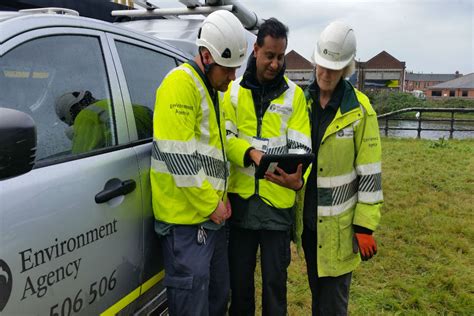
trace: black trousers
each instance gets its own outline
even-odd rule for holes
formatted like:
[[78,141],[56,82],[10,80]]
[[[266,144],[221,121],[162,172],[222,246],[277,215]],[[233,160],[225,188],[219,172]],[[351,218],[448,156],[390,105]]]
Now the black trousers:
[[316,232],[305,227],[303,231],[302,240],[302,244],[305,256],[309,284],[312,295],[312,316],[321,315],[347,315],[347,311],[349,296],[349,291],[352,274],[351,272],[337,277],[318,277],[317,268],[317,237]]
[[287,300],[286,296],[287,290],[286,284],[287,280],[287,268],[291,260],[290,247],[290,235],[288,231],[259,230],[249,230],[230,226],[229,249],[229,257],[231,288],[231,304],[229,312],[230,315],[255,315],[255,296],[254,275],[256,264],[256,256],[258,247],[260,246],[260,256],[262,276],[262,315],[270,315],[275,316],[287,314]]

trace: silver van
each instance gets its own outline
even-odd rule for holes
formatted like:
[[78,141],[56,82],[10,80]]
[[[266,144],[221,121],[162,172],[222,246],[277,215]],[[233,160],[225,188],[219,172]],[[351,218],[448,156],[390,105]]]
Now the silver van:
[[[152,118],[156,89],[168,71],[189,58],[190,42],[184,39],[179,50],[180,40],[174,35],[168,38],[172,45],[142,32],[114,24],[67,14],[52,13],[0,12],[0,315],[98,315],[166,313],[166,294],[161,282],[164,274],[160,247],[154,230],[149,174],[152,134]],[[188,27],[181,31],[194,39],[200,23],[192,22],[193,30]],[[88,103],[80,109],[64,106],[73,99]],[[93,110],[97,115],[85,116],[79,121],[84,109]],[[84,145],[79,139],[95,140]]]

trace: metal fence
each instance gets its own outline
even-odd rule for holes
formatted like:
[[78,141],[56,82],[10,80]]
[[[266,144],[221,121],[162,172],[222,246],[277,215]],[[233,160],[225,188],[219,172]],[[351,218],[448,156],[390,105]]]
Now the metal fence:
[[[474,108],[427,108],[415,107],[398,110],[377,116],[380,123],[384,122],[384,124],[380,124],[380,129],[384,130],[386,136],[388,136],[388,130],[413,130],[417,131],[417,137],[420,138],[422,131],[449,131],[449,138],[453,138],[453,133],[457,131],[468,132],[473,132],[474,129],[459,129],[455,128],[455,123],[474,123],[474,119],[468,118],[455,118],[455,114],[462,113],[474,113]],[[450,123],[450,129],[432,128],[423,127],[421,122],[441,122]],[[401,127],[389,126],[389,121],[410,121],[418,122],[417,127]],[[424,113],[451,113],[451,118],[424,118]],[[409,118],[401,114],[409,113],[410,112],[416,112],[415,118]]]

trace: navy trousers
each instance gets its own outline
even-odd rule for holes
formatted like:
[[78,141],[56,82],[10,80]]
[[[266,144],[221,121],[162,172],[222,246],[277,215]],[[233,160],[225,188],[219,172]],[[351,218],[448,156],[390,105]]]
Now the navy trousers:
[[229,296],[229,276],[226,233],[224,227],[216,231],[206,229],[207,237],[205,243],[198,243],[197,236],[199,226],[174,226],[169,234],[161,238],[165,270],[164,284],[167,289],[167,294],[170,316],[177,316],[195,315],[204,316],[225,315]]
[[352,273],[348,273],[337,277],[319,277],[317,271],[317,237],[316,232],[305,227],[302,236],[302,244],[305,256],[309,283],[312,295],[312,316],[319,316],[328,315],[333,316],[347,315],[348,302],[349,298],[349,291]]
[[231,304],[229,312],[230,316],[239,315],[255,315],[255,296],[254,275],[256,264],[257,249],[260,245],[260,257],[262,276],[262,315],[281,316],[287,316],[287,268],[291,260],[290,247],[290,235],[288,231],[263,230],[251,230],[230,226],[229,249],[229,259],[231,278]]

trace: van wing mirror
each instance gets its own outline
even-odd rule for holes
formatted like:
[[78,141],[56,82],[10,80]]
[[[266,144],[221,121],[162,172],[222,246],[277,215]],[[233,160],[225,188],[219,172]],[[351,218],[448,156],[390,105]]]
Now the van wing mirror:
[[29,115],[23,112],[7,108],[0,108],[0,180],[21,175],[28,172],[33,168],[36,154],[36,129],[34,121]]

